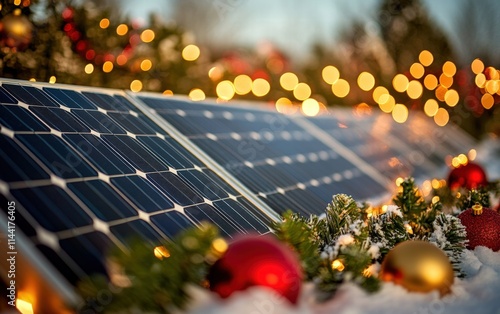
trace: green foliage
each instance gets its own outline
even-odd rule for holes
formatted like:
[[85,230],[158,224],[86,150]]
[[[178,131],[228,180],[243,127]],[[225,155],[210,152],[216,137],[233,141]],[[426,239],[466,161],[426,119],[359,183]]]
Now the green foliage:
[[430,237],[430,241],[434,243],[446,253],[449,258],[455,272],[459,276],[464,276],[460,268],[464,247],[468,241],[465,228],[457,217],[451,215],[440,213],[442,214],[438,215],[433,223],[433,231]]
[[[135,241],[130,244],[130,251],[126,253],[117,249],[110,257],[115,266],[115,274],[111,274],[111,283],[103,276],[94,276],[80,283],[78,287],[80,294],[87,303],[84,308],[95,310],[96,300],[103,291],[112,293],[111,302],[106,305],[106,311],[112,312],[136,309],[145,312],[153,312],[170,313],[177,309],[182,309],[189,299],[186,289],[188,283],[201,285],[206,276],[210,262],[216,258],[212,250],[212,241],[218,237],[218,232],[216,228],[210,225],[205,225],[200,228],[189,229],[183,232],[174,239],[173,243],[162,243],[171,256],[161,259],[157,258],[154,254],[154,247],[141,241]],[[118,275],[121,279],[121,284],[112,279]]]
[[465,193],[458,199],[457,203],[457,207],[460,211],[464,211],[470,208],[477,203],[478,203],[484,207],[490,208],[490,195],[489,191],[482,187],[477,190],[470,190]]
[[274,223],[272,227],[278,239],[290,245],[299,255],[306,278],[309,280],[313,279],[321,262],[319,255],[319,250],[320,236],[314,233],[313,223],[299,216],[298,214],[288,211],[283,214],[283,220],[278,223]]
[[[273,229],[279,239],[288,243],[298,252],[306,270],[307,278],[312,280],[316,285],[318,299],[322,300],[327,299],[337,290],[340,284],[349,281],[356,283],[369,292],[377,291],[381,283],[376,275],[371,273],[377,264],[382,262],[385,256],[394,246],[403,241],[419,239],[436,243],[449,257],[457,274],[460,274],[460,266],[461,256],[466,244],[466,236],[464,227],[457,218],[442,213],[442,206],[440,202],[426,203],[411,177],[401,183],[401,191],[392,199],[396,205],[391,205],[381,214],[372,214],[381,211],[358,206],[353,198],[344,194],[334,195],[331,202],[327,206],[324,217],[312,215],[308,220],[289,212],[285,214],[282,221],[274,224]],[[306,262],[311,256],[314,263]]]

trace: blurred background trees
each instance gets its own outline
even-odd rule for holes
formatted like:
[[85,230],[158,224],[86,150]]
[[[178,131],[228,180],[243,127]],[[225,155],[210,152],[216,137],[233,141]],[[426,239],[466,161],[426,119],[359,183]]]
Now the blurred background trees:
[[[409,114],[395,109],[398,103],[411,111],[420,110],[439,125],[455,122],[477,138],[489,133],[500,134],[500,93],[498,39],[498,5],[492,0],[477,3],[471,0],[454,1],[448,19],[438,18],[445,13],[430,1],[406,0],[381,0],[333,3],[321,1],[314,5],[298,1],[277,2],[232,0],[197,1],[191,0],[156,1],[158,7],[144,23],[128,17],[122,1],[10,0],[2,4],[0,11],[0,77],[21,79],[187,95],[195,101],[211,97],[221,102],[236,99],[263,100],[284,113],[316,114],[329,106],[348,106],[361,111],[382,110],[403,124]],[[360,15],[364,5],[376,8],[375,13]]]

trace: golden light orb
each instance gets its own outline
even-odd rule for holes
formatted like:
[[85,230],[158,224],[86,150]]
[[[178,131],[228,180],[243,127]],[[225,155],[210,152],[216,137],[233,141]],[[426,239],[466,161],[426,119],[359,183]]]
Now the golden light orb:
[[456,66],[453,62],[449,61],[447,61],[443,64],[442,69],[443,72],[446,76],[451,77],[455,75],[457,70]]
[[451,107],[452,107],[456,106],[459,100],[459,95],[457,91],[453,89],[449,89],[445,94],[444,98],[447,105]]
[[419,57],[419,62],[423,65],[427,67],[427,66],[431,65],[434,60],[432,53],[427,50],[424,50],[420,52]]
[[433,90],[437,87],[438,83],[438,80],[435,75],[431,74],[429,74],[425,76],[424,81],[424,86],[429,90]]
[[395,90],[401,93],[405,92],[408,87],[409,82],[408,78],[405,75],[401,74],[397,74],[393,79],[392,83]]
[[363,72],[361,73],[360,73],[357,79],[358,86],[364,91],[368,91],[372,89],[374,87],[375,83],[375,79],[373,75],[371,73],[367,72]]
[[252,89],[252,80],[249,76],[244,74],[239,74],[234,80],[234,82],[235,92],[240,95],[244,95],[249,93]]
[[188,97],[193,101],[200,101],[205,100],[206,97],[204,91],[198,88],[193,88],[189,93]]
[[200,55],[200,48],[197,46],[193,44],[191,44],[184,47],[184,49],[182,51],[182,56],[184,60],[189,61],[194,61],[198,59]]
[[379,103],[379,100],[382,95],[389,94],[389,92],[386,87],[381,86],[379,86],[375,88],[372,94],[373,100],[377,103]]
[[439,106],[436,100],[432,99],[428,99],[425,103],[424,106],[424,110],[425,114],[429,117],[433,117],[437,114],[439,107]]
[[315,99],[309,98],[305,100],[304,100],[301,107],[303,113],[308,116],[315,116],[319,113],[320,109],[320,107],[319,103]]
[[149,71],[152,67],[152,61],[148,59],[145,59],[141,62],[140,67],[143,72],[144,71]]
[[262,97],[268,94],[271,88],[269,82],[266,80],[262,78],[256,78],[252,83],[251,89],[253,94],[258,97]]
[[350,90],[350,87],[349,82],[343,79],[338,79],[332,86],[332,91],[334,95],[340,98],[344,98],[345,97],[349,94]]
[[340,77],[340,73],[338,69],[335,66],[329,65],[325,67],[324,67],[322,71],[322,77],[325,82],[331,85],[335,83]]
[[304,83],[298,83],[293,90],[293,94],[296,99],[302,101],[310,97],[312,92],[310,87],[308,84]]
[[478,74],[483,72],[485,67],[483,62],[479,59],[478,58],[474,60],[473,60],[471,64],[471,69],[473,73],[477,75]]
[[129,29],[127,25],[125,24],[122,24],[118,25],[116,29],[116,33],[120,36],[124,36],[126,33],[127,35],[127,33]]
[[287,73],[283,73],[280,77],[280,84],[282,88],[288,91],[293,91],[295,87],[299,84],[299,80],[297,76],[297,75],[291,72],[285,72]]
[[407,91],[406,89],[406,91],[408,96],[412,99],[417,99],[421,96],[423,92],[423,88],[422,84],[418,81],[417,80],[413,80],[408,83]]
[[130,90],[133,92],[137,92],[141,91],[143,87],[143,83],[139,80],[133,80],[130,85]]
[[393,109],[392,112],[392,116],[395,122],[400,123],[405,123],[408,118],[408,113],[409,115],[408,109],[405,105],[401,104],[396,104]]
[[411,67],[410,68],[410,72],[413,77],[417,79],[419,79],[424,75],[425,71],[424,67],[422,64],[418,63],[413,63]]
[[223,100],[229,100],[233,98],[235,94],[235,90],[234,86],[232,82],[228,80],[224,80],[224,81],[219,82],[216,87],[216,93],[219,98]]
[[449,121],[449,114],[447,110],[443,108],[439,108],[437,112],[434,116],[434,122],[439,126],[445,126]]
[[147,29],[143,31],[140,36],[141,40],[145,43],[149,43],[153,41],[155,37],[155,33],[154,31],[150,29]]

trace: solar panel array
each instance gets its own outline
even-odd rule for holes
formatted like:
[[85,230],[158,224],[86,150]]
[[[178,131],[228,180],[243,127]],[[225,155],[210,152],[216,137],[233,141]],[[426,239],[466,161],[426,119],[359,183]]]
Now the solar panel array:
[[336,110],[320,117],[287,116],[259,106],[209,104],[145,93],[129,94],[122,91],[0,80],[0,156],[2,171],[0,175],[0,197],[3,212],[9,199],[17,203],[16,224],[43,256],[72,283],[94,272],[104,272],[104,256],[110,247],[126,248],[129,237],[139,236],[153,244],[160,239],[171,238],[182,229],[208,221],[217,225],[225,237],[230,238],[239,233],[254,231],[263,234],[269,232],[269,222],[288,209],[305,215],[322,213],[332,194],[346,193],[359,200],[374,200],[391,193],[392,183],[396,177],[409,175],[430,177],[442,169],[445,156],[461,153],[471,148],[473,143],[454,128],[435,128],[423,117],[416,115],[406,124],[395,124],[389,116],[382,114],[355,116],[351,112]]
[[72,282],[96,271],[103,271],[103,255],[112,246],[124,247],[131,236],[139,236],[151,242],[173,237],[178,231],[206,220],[215,223],[226,238],[251,230],[267,234],[270,218],[174,139],[164,130],[138,110],[122,92],[76,91],[62,88],[42,87],[4,83],[0,88],[0,138],[2,170],[0,177],[1,192],[9,199],[16,199],[18,206],[16,216],[17,224],[47,258]]

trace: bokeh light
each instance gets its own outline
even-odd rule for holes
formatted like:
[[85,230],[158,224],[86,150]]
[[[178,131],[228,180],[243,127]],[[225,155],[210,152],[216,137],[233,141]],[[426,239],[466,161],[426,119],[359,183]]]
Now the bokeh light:
[[143,42],[148,43],[154,40],[155,36],[155,35],[154,31],[150,29],[146,29],[141,33],[140,37]]
[[410,68],[410,72],[413,77],[417,79],[419,79],[424,75],[425,71],[424,67],[422,64],[418,63],[413,63],[411,67]]
[[329,65],[322,69],[322,76],[324,81],[329,84],[332,85],[340,78],[340,73],[338,69],[335,66]]
[[482,73],[480,73],[476,75],[475,80],[476,85],[480,88],[484,88],[484,87],[486,83],[486,76]]
[[499,91],[499,84],[498,80],[490,80],[486,82],[485,87],[485,88],[488,93],[493,95]]
[[432,99],[428,99],[425,103],[424,106],[424,110],[425,114],[429,117],[433,117],[436,115],[439,108],[439,106],[436,100]]
[[422,84],[418,81],[417,80],[413,80],[408,83],[407,91],[406,89],[406,91],[408,96],[412,99],[417,99],[421,96],[423,92],[423,88]]
[[401,93],[405,92],[408,86],[409,82],[408,78],[405,75],[401,74],[397,74],[393,79],[392,83],[395,90]]
[[346,80],[342,79],[338,79],[332,86],[332,91],[334,95],[340,98],[346,97],[349,94],[350,90],[350,86],[348,82]]
[[457,91],[453,89],[449,89],[445,94],[444,97],[445,101],[448,106],[452,107],[456,106],[459,100],[459,95]]
[[478,58],[474,60],[473,61],[471,64],[471,69],[473,73],[477,75],[478,74],[483,72],[484,70],[484,63]]
[[304,83],[298,83],[293,90],[293,94],[295,98],[301,101],[302,101],[310,97],[311,95],[311,89],[308,84]]
[[405,123],[408,117],[408,109],[405,105],[401,104],[396,104],[393,109],[392,112],[392,116],[395,122],[396,121],[398,123]]
[[257,78],[252,82],[252,86],[251,89],[253,94],[258,97],[262,97],[268,94],[270,90],[270,85],[268,81],[262,78]]
[[191,44],[189,45],[187,45],[182,51],[182,56],[184,60],[189,61],[195,61],[200,55],[200,50],[198,46]]
[[373,100],[377,103],[379,103],[379,100],[382,95],[389,94],[389,92],[386,87],[381,86],[379,86],[375,88],[372,95],[373,96]]
[[455,75],[457,70],[455,65],[454,63],[450,61],[447,61],[443,64],[442,69],[443,72],[446,76],[451,77]]
[[379,99],[379,106],[382,111],[386,113],[391,113],[393,110],[396,104],[395,99],[392,95],[387,94],[383,94]]
[[144,71],[149,71],[152,67],[152,61],[148,59],[145,59],[141,62],[140,67],[143,72]]
[[436,88],[435,93],[436,98],[440,101],[443,102],[445,101],[445,95],[448,90],[447,88],[441,85]]
[[118,25],[116,29],[116,33],[120,36],[125,36],[123,35],[127,34],[128,30],[128,26],[125,24],[121,24],[119,25]]
[[424,50],[420,52],[419,57],[419,61],[422,65],[427,66],[431,65],[434,60],[432,53],[427,50]]
[[84,69],[84,70],[86,74],[90,74],[93,73],[94,69],[94,65],[90,63],[86,65]]
[[362,90],[367,91],[371,90],[374,86],[375,84],[375,80],[374,76],[370,73],[366,72],[361,72],[357,79],[358,86],[362,89]]
[[205,99],[206,98],[205,94],[202,90],[198,88],[193,88],[189,93],[189,98],[194,101],[201,101]]
[[106,18],[105,18],[101,19],[101,20],[99,24],[100,28],[105,29],[109,27],[110,25],[110,20]]
[[486,109],[490,109],[493,107],[494,103],[494,99],[492,95],[490,94],[484,94],[481,98],[481,102],[482,106]]
[[235,90],[234,86],[232,82],[228,80],[224,80],[224,81],[219,82],[216,87],[216,93],[219,98],[223,100],[229,100],[233,98],[235,94]]
[[435,115],[434,116],[434,122],[439,126],[445,126],[449,121],[449,114],[447,110],[443,108],[439,108]]
[[130,90],[133,92],[137,92],[141,91],[143,87],[143,83],[139,80],[133,80],[130,85]]
[[252,89],[252,80],[248,75],[242,74],[237,76],[234,80],[234,82],[235,92],[240,95],[244,95],[249,93]]
[[111,61],[108,61],[104,62],[104,63],[102,67],[103,72],[108,73],[112,71],[114,67],[112,62]]
[[280,78],[280,84],[282,88],[288,91],[293,91],[299,82],[298,76],[291,72],[285,72],[287,73],[283,73]]
[[453,84],[453,77],[449,76],[448,76],[444,73],[442,73],[439,78],[439,83],[443,86],[447,88],[450,88]]
[[429,90],[433,90],[437,87],[438,83],[438,80],[435,75],[431,74],[428,74],[424,79],[424,86]]
[[316,116],[319,112],[320,108],[319,104],[315,99],[309,98],[305,100],[304,100],[301,107],[303,113],[308,116]]

